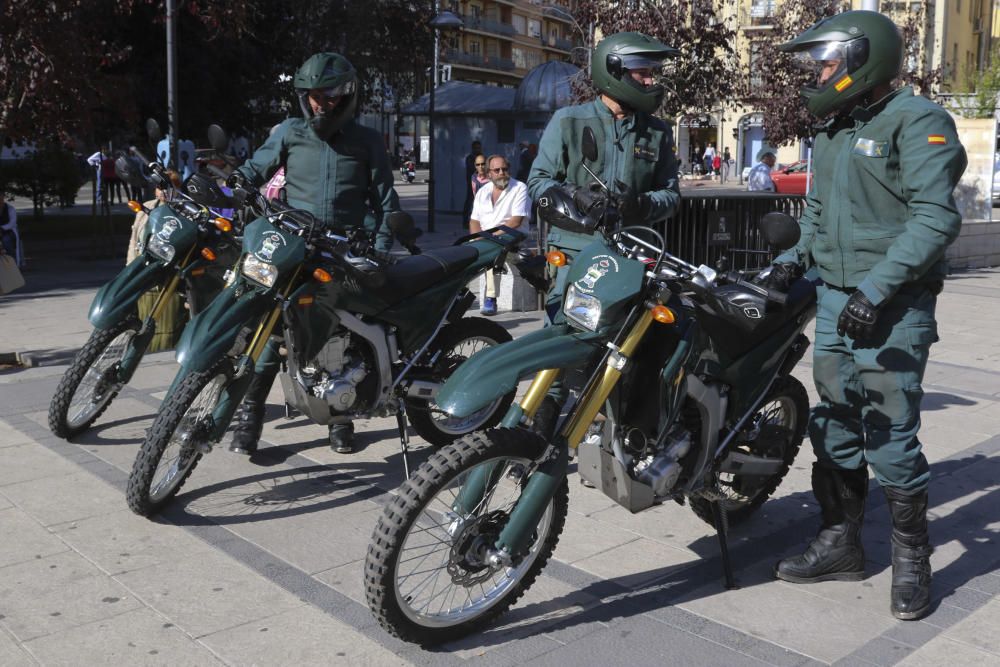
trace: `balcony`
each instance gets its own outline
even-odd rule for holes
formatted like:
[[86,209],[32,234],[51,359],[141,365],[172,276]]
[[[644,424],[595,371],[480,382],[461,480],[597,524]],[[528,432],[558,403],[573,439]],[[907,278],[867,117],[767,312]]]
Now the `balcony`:
[[476,54],[471,54],[460,51],[456,49],[446,49],[443,54],[445,61],[454,65],[460,65],[509,72],[513,71],[515,67],[513,60],[497,56],[488,55],[484,56]]
[[572,41],[566,39],[550,36],[549,37],[541,36],[539,38],[541,45],[545,48],[550,48],[560,50],[568,53],[572,51],[573,45]]
[[512,37],[515,33],[513,25],[494,19],[466,14],[461,16],[464,23],[464,28],[508,37]]

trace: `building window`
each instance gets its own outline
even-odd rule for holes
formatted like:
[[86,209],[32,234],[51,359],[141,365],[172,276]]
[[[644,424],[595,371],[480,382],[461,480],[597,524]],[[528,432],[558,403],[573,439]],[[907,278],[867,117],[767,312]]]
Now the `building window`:
[[479,5],[470,4],[468,8],[468,12],[471,17],[475,19],[479,19],[481,15],[482,9]]
[[514,14],[512,17],[512,24],[514,28],[517,33],[522,35],[526,34],[527,29],[526,24],[526,18],[521,15]]
[[468,52],[472,55],[481,55],[481,42],[478,40],[470,40],[468,44]]
[[527,61],[524,49],[516,46],[512,48],[512,59],[516,68],[523,69],[527,69]]
[[536,38],[540,38],[542,34],[541,23],[538,19],[528,19],[528,36]]

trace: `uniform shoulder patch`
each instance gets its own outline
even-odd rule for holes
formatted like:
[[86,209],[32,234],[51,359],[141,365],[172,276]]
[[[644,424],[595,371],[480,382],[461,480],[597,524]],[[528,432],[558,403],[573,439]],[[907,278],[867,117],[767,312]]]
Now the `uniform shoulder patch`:
[[928,144],[947,144],[947,139],[945,135],[937,134],[930,134],[927,139]]

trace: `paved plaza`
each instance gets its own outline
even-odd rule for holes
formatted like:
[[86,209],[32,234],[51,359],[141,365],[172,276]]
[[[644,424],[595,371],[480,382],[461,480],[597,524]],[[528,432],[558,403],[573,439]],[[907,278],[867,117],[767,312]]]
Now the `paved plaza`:
[[[326,444],[326,429],[300,417],[284,420],[279,382],[270,395],[261,452],[250,460],[219,448],[204,458],[168,511],[152,522],[128,511],[123,492],[135,453],[177,368],[170,351],[148,355],[138,373],[92,430],[69,442],[54,437],[45,425],[48,404],[59,378],[91,330],[86,313],[95,290],[121,267],[120,260],[89,260],[84,249],[47,242],[34,248],[26,288],[0,299],[0,351],[31,355],[34,367],[0,369],[0,665],[583,665],[1000,665],[1000,299],[1000,269],[953,274],[938,302],[941,342],[933,347],[925,382],[923,440],[933,471],[930,514],[935,580],[933,613],[920,622],[897,622],[889,613],[889,517],[882,493],[872,493],[864,536],[869,576],[864,581],[798,585],[776,581],[770,575],[775,560],[802,547],[816,531],[819,511],[808,487],[812,450],[806,444],[777,494],[753,519],[729,535],[738,590],[725,591],[716,533],[687,508],[671,503],[634,515],[570,478],[570,515],[552,561],[521,602],[487,631],[429,651],[392,639],[377,625],[366,608],[362,572],[367,544],[384,502],[404,477],[393,418],[359,422],[356,454],[335,455]],[[540,312],[502,314],[497,319],[516,336],[540,327]],[[445,244],[461,233],[456,224],[444,221],[421,245]],[[796,371],[815,401],[808,355]],[[404,202],[419,203],[422,188],[401,186]],[[413,434],[418,462],[431,451]]]

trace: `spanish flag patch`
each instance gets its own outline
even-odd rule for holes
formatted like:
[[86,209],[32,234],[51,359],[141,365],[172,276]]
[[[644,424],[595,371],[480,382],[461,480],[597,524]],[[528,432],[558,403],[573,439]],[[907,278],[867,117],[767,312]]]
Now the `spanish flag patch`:
[[928,144],[947,144],[947,140],[944,135],[940,135],[934,134],[936,135],[928,135]]
[[849,75],[845,75],[845,76],[834,84],[834,88],[835,88],[837,92],[841,92],[853,84],[853,80]]

